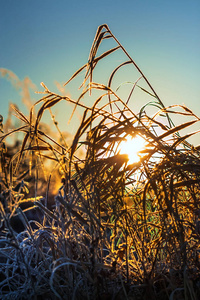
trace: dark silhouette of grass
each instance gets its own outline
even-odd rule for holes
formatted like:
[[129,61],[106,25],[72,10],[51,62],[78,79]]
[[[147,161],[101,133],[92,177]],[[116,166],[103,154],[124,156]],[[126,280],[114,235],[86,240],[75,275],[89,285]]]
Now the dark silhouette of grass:
[[[199,147],[194,147],[186,140],[196,132],[181,135],[181,131],[187,129],[200,120],[188,107],[177,105],[165,107],[146,77],[106,25],[99,26],[90,52],[88,63],[81,68],[68,80],[66,85],[82,71],[86,70],[80,97],[76,100],[53,93],[43,84],[44,96],[31,108],[29,118],[14,106],[15,113],[22,122],[21,126],[1,136],[1,200],[0,204],[1,218],[0,261],[0,294],[2,299],[158,299],[200,299],[200,267],[199,254],[200,224],[200,207],[199,196],[200,170]],[[74,112],[77,107],[82,107],[84,111],[79,127],[70,145],[67,145],[65,139],[51,110],[60,101],[66,101],[74,105]],[[145,87],[138,85],[138,81],[134,82],[127,98],[123,99],[111,88],[117,71],[129,64],[135,68],[145,83]],[[116,51],[122,51],[127,59],[113,70],[106,85],[93,82],[93,75],[96,65]],[[120,153],[120,143],[130,135],[143,137],[147,145],[140,153],[140,161],[129,165],[128,156]],[[39,185],[44,185],[45,178],[41,175],[47,164],[50,160],[60,172],[56,171],[56,176],[62,175],[62,183],[57,192],[54,203],[49,204],[49,193],[52,173],[50,169],[46,177],[46,193],[41,199]],[[142,106],[138,114],[129,107],[129,102],[136,89],[141,89],[151,101]],[[58,141],[42,129],[41,121],[45,110],[49,110],[58,132]],[[15,132],[22,132],[25,136],[15,149],[16,153],[10,157],[4,139]],[[97,90],[102,92],[91,106],[84,104],[83,97]],[[99,48],[106,39],[113,39],[116,46],[97,56]],[[36,209],[41,212],[37,219],[30,219],[22,205],[28,201],[31,211]],[[17,233],[11,221],[13,216],[18,216],[25,230]],[[175,126],[170,116],[184,116],[185,122]],[[27,191],[26,181],[34,177],[31,198]],[[156,110],[153,115],[148,114],[146,109],[151,106]],[[40,106],[35,114],[35,106]],[[84,149],[80,156],[80,148]]]

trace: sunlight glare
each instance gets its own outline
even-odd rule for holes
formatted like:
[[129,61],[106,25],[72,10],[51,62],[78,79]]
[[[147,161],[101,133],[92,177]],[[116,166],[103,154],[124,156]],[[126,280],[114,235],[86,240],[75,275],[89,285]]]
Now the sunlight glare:
[[145,148],[145,141],[141,136],[137,135],[137,136],[133,138],[130,135],[126,137],[126,141],[122,141],[120,145],[120,154],[127,154],[129,158],[129,164],[132,164],[140,161],[140,156],[139,152]]

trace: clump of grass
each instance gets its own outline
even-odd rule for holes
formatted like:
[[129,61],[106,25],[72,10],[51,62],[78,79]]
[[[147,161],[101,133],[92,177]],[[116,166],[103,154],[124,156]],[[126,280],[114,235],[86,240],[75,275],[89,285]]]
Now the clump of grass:
[[[15,108],[15,112],[24,124],[20,127],[1,137],[1,143],[10,133],[23,132],[24,136],[18,152],[9,163],[8,187],[2,186],[1,196],[2,202],[0,206],[2,227],[0,246],[1,273],[0,294],[3,299],[24,299],[38,297],[45,299],[144,299],[196,299],[200,298],[199,225],[200,208],[199,195],[200,170],[199,147],[194,147],[186,140],[196,132],[181,135],[181,131],[198,122],[199,118],[187,107],[178,105],[165,107],[146,77],[105,24],[98,28],[90,53],[88,62],[69,79],[66,84],[75,78],[81,71],[86,70],[80,97],[76,100],[53,93],[43,84],[44,96],[31,108],[29,118]],[[24,178],[30,174],[33,165],[36,170],[36,190],[40,176],[39,172],[49,159],[62,174],[62,183],[56,195],[54,203],[50,206],[48,202],[48,194],[51,176],[47,180],[47,191],[42,200],[37,193],[34,197],[27,199],[21,190],[14,193],[12,183],[12,176],[21,176],[20,167],[27,156],[31,164],[25,166]],[[67,145],[55,119],[53,121],[59,133],[59,142],[43,131],[40,124],[45,110],[50,110],[62,100],[74,104],[74,111],[81,106],[84,111],[79,127],[70,145]],[[127,98],[123,99],[112,88],[114,78],[119,69],[130,64],[144,81],[145,87],[140,86],[137,79],[133,84]],[[96,65],[116,51],[122,51],[127,59],[112,71],[107,85],[93,82],[93,75]],[[141,152],[140,162],[129,164],[127,155],[120,154],[120,144],[129,136],[139,136],[146,140],[146,146]],[[139,112],[135,113],[130,107],[130,100],[136,89],[140,89],[150,98],[150,102],[142,106]],[[38,209],[42,215],[40,220],[29,220],[25,212],[20,206],[21,202],[28,201],[32,203],[32,209]],[[18,234],[11,224],[11,219],[16,213],[24,226],[24,230]],[[108,39],[114,40],[116,46],[97,56],[101,44]],[[96,91],[102,92],[90,106],[83,103],[83,98]],[[188,117],[185,122],[175,126],[170,115]],[[150,106],[154,108],[154,115],[146,113]],[[35,105],[39,106],[38,113],[34,114]],[[4,162],[2,159],[2,171],[5,176]],[[2,146],[1,157],[4,158],[5,152]],[[10,203],[7,211],[5,203]],[[81,147],[83,155],[79,155]]]

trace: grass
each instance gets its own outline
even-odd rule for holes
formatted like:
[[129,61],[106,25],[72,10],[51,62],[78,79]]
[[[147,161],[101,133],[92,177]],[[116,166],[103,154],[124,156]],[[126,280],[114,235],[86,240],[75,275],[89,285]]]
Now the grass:
[[[53,93],[42,83],[44,90],[42,98],[32,106],[28,118],[13,105],[15,113],[21,122],[20,127],[1,135],[1,200],[0,204],[1,218],[0,263],[0,299],[161,299],[189,299],[196,300],[200,298],[200,250],[199,246],[200,232],[200,203],[199,199],[200,169],[199,147],[194,147],[186,140],[197,132],[181,133],[200,120],[188,107],[179,105],[165,106],[145,76],[105,23],[99,27],[91,48],[88,62],[69,79],[66,84],[73,80],[85,69],[85,75],[80,96],[76,100]],[[66,143],[64,135],[60,130],[52,110],[60,101],[67,101],[74,106],[73,115],[78,107],[83,109],[82,120],[70,144]],[[138,79],[132,84],[127,98],[123,99],[112,88],[117,71],[130,64],[139,74],[138,78],[142,79],[145,87],[141,86]],[[111,72],[107,85],[93,82],[93,77],[96,65],[120,50],[127,59]],[[138,163],[129,164],[127,155],[119,153],[120,143],[130,135],[144,137],[147,146],[141,153],[141,159]],[[150,99],[136,114],[130,107],[130,100],[136,89],[140,90]],[[45,111],[49,111],[58,134],[56,139],[43,129],[42,120]],[[23,133],[23,137],[13,148],[6,145],[5,138],[19,132]],[[99,47],[109,39],[113,40],[117,45],[98,56]],[[86,105],[83,100],[96,90],[100,94],[91,105]],[[184,116],[184,122],[175,126],[171,117]],[[61,183],[54,196],[51,187],[56,178]],[[147,114],[149,108],[154,110],[153,114]],[[1,131],[3,131],[3,118],[1,121]],[[19,223],[23,229],[19,231]]]

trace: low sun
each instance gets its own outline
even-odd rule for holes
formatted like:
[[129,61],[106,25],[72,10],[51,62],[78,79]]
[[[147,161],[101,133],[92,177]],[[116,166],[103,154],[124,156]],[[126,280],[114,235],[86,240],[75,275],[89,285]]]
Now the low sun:
[[122,141],[119,147],[120,149],[120,154],[127,154],[129,159],[129,164],[133,164],[134,163],[139,162],[140,158],[139,152],[145,148],[145,140],[141,137],[138,134],[137,136],[133,138],[130,135],[126,137],[126,141]]

